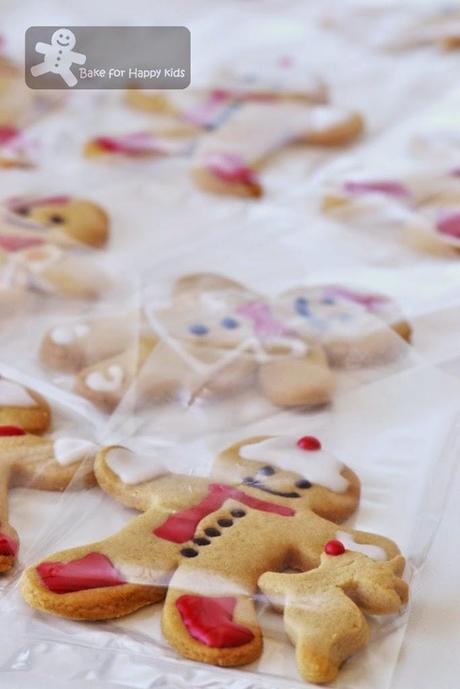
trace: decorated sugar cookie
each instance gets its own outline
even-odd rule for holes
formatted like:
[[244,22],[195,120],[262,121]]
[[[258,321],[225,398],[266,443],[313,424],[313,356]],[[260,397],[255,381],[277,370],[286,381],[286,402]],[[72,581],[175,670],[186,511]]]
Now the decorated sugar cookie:
[[89,201],[63,196],[43,197],[16,197],[8,200],[0,210],[0,278],[3,285],[10,288],[16,288],[71,298],[96,298],[107,288],[108,280],[92,262],[88,254],[78,250],[85,247],[95,248],[103,245],[108,239],[108,219],[102,208]]
[[[320,683],[334,678],[344,660],[367,643],[369,634],[360,609],[381,615],[397,612],[407,600],[407,587],[400,578],[405,563],[394,543],[386,538],[337,525],[358,507],[360,485],[357,476],[314,436],[248,438],[224,450],[212,464],[211,478],[174,474],[161,447],[140,453],[118,445],[102,449],[96,461],[96,476],[101,487],[114,498],[145,513],[109,539],[53,554],[23,574],[21,590],[26,601],[36,609],[74,619],[111,619],[164,599],[162,630],[167,641],[181,656],[220,666],[238,666],[255,661],[262,653],[263,635],[257,620],[254,598],[259,584],[278,607],[285,607],[285,629],[296,648],[299,673],[306,679]],[[290,568],[307,574],[276,574]],[[323,618],[317,611],[318,605],[328,613]]]
[[94,481],[92,466],[97,450],[95,444],[83,439],[57,435],[40,437],[50,426],[51,412],[47,402],[36,392],[13,381],[0,378],[0,572],[7,572],[13,567],[19,546],[19,539],[15,530],[8,521],[8,502],[7,497],[9,487],[21,486],[43,490],[61,491],[71,485],[91,485]]
[[305,76],[305,70],[298,70],[302,79],[292,79],[291,63],[295,60],[290,56],[279,56],[271,66],[264,62],[264,74],[258,74],[226,70],[218,75],[214,85],[207,89],[169,93],[129,91],[126,97],[128,104],[135,108],[150,112],[160,119],[157,129],[118,136],[98,136],[86,144],[85,153],[91,156],[121,155],[133,158],[191,154],[192,177],[199,186],[210,192],[247,197],[259,197],[264,192],[258,171],[273,154],[293,144],[328,146],[344,145],[354,140],[363,131],[363,122],[360,114],[336,107],[328,103],[326,87],[317,77]]
[[108,216],[100,206],[90,201],[65,195],[52,195],[44,197],[32,196],[14,197],[7,200],[0,220],[0,246],[9,252],[48,242],[75,248],[79,246],[101,247],[107,242],[109,230]]
[[362,219],[368,222],[384,224],[402,230],[404,236],[418,247],[436,252],[444,247],[456,251],[460,250],[460,171],[454,168],[450,170],[427,170],[393,179],[386,177],[352,178],[343,180],[332,186],[325,192],[323,200],[323,210],[335,217],[352,222]]
[[384,296],[334,285],[291,290],[271,300],[226,277],[209,273],[180,277],[173,287],[169,305],[156,308],[154,304],[146,304],[143,312],[99,319],[71,321],[53,325],[42,342],[40,355],[43,362],[54,368],[77,373],[75,391],[103,408],[113,409],[135,380],[138,403],[145,404],[177,399],[187,404],[198,398],[217,398],[234,394],[251,386],[273,403],[280,406],[315,406],[328,402],[333,394],[334,380],[329,364],[340,366],[377,364],[397,357],[401,352],[401,342],[397,335],[410,339],[410,327],[393,302]]

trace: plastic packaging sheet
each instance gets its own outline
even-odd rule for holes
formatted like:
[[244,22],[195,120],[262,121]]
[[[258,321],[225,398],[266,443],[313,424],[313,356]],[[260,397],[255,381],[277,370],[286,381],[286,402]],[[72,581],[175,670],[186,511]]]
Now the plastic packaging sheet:
[[[140,483],[139,495],[147,494],[168,471],[186,476],[173,489],[191,500],[197,480],[219,480],[217,454],[232,444],[260,436],[319,437],[323,447],[358,474],[362,490],[359,508],[342,526],[379,533],[395,541],[407,560],[404,579],[412,583],[427,562],[430,545],[441,520],[459,449],[459,274],[456,254],[410,243],[398,224],[413,212],[373,196],[370,205],[383,224],[324,213],[323,199],[350,177],[412,180],[413,176],[443,174],[457,165],[457,56],[434,48],[393,52],[376,40],[355,40],[332,4],[291,2],[279,3],[228,3],[216,10],[212,3],[166,3],[155,9],[155,24],[188,24],[194,38],[195,87],[205,87],[234,72],[244,75],[247,63],[271,77],[280,58],[309,51],[307,64],[294,60],[291,76],[303,88],[305,74],[317,74],[330,87],[332,103],[362,112],[367,121],[365,137],[347,150],[297,149],[279,153],[263,171],[264,199],[259,203],[232,197],[210,197],[198,191],[190,174],[190,151],[172,158],[93,160],[81,154],[91,137],[154,128],[158,118],[128,108],[120,93],[71,93],[64,107],[30,127],[38,168],[11,170],[2,179],[2,201],[20,194],[47,197],[57,191],[99,203],[110,215],[110,243],[96,252],[75,249],[95,266],[98,284],[107,287],[100,299],[60,298],[32,287],[23,304],[1,322],[0,374],[44,395],[51,409],[45,470],[62,460],[69,470],[54,491],[40,489],[25,473],[9,491],[9,518],[21,540],[17,566],[1,580],[0,601],[3,635],[0,650],[1,681],[9,688],[74,687],[230,687],[237,689],[306,686],[296,669],[295,652],[278,615],[258,591],[257,613],[265,642],[261,658],[239,668],[224,669],[183,659],[171,649],[160,629],[162,601],[109,623],[69,621],[31,610],[21,598],[18,581],[23,570],[55,552],[108,538],[137,517],[129,483],[119,492],[101,479],[105,490],[81,480],[86,465],[66,464],[73,451],[90,461],[99,448],[119,443],[131,449],[131,477],[155,470],[156,476]],[[373,618],[370,645],[346,662],[333,686],[343,689],[389,688],[410,609],[406,613]],[[27,25],[105,23],[107,4],[81,1],[74,8],[51,2],[38,9],[29,4],[7,3],[11,47]],[[128,582],[145,584],[156,568],[155,556],[141,574],[122,547],[113,562]],[[251,569],[251,534],[243,534],[243,545],[230,554],[236,569]],[[190,569],[187,590],[196,587],[212,597],[214,583]],[[274,388],[270,368],[287,365],[287,389]],[[131,8],[111,7],[112,23],[132,23]],[[135,22],[152,24],[151,3],[138,3]],[[236,464],[225,477],[235,492],[246,488]],[[307,364],[307,381],[320,380],[299,390],[298,363]],[[392,12],[395,36],[411,17]],[[232,566],[217,592],[232,590]]]
[[[217,452],[236,441],[261,435],[318,435],[324,444],[357,473],[362,482],[362,500],[356,515],[346,525],[378,532],[396,540],[408,560],[405,577],[410,580],[422,566],[440,518],[458,447],[458,422],[456,405],[451,402],[458,394],[459,382],[420,362],[407,370],[340,395],[330,411],[308,415],[284,411],[263,421],[214,436],[204,435],[168,446],[168,470],[206,475]],[[58,620],[30,610],[19,597],[17,577],[7,579],[2,598],[2,617],[12,634],[2,651],[3,670],[20,684],[29,669],[51,680],[58,675],[63,679],[115,683],[129,681],[131,686],[147,687],[185,681],[199,686],[230,681],[235,687],[270,686],[270,682],[288,686],[302,686],[295,668],[293,650],[282,628],[281,617],[268,609],[266,601],[259,603],[259,613],[265,641],[264,654],[257,663],[234,671],[199,666],[177,658],[165,643],[159,628],[161,602],[113,623],[87,624]],[[105,538],[130,521],[135,515],[97,489],[75,492],[50,506],[50,493],[21,489],[13,493],[12,515],[25,538],[20,561],[33,562],[51,552]],[[346,664],[334,686],[387,688],[398,651],[407,615],[385,618],[373,625],[373,636],[369,647]],[[164,450],[164,438],[149,434],[148,424],[142,430],[143,440],[135,435],[125,440],[128,446]],[[120,442],[111,424],[89,431],[98,443]],[[46,390],[53,409],[61,398],[60,392]],[[126,565],[120,552],[120,569]],[[27,510],[20,509],[26,496]]]

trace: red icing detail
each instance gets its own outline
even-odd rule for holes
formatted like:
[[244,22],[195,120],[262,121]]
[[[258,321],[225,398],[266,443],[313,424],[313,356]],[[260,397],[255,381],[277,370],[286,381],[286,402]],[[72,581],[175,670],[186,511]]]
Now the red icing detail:
[[32,247],[40,245],[44,243],[44,239],[37,237],[29,237],[17,235],[0,235],[0,247],[6,251],[13,252]]
[[344,183],[344,189],[347,193],[354,194],[379,193],[390,196],[401,197],[405,197],[410,196],[410,191],[402,184],[400,182],[387,180],[382,180],[380,181],[348,181]]
[[305,436],[300,438],[297,442],[297,446],[301,449],[308,451],[316,451],[321,449],[321,443],[316,437],[312,436]]
[[0,436],[21,436],[26,434],[26,432],[21,427],[14,425],[4,425],[0,426]]
[[158,537],[176,543],[183,543],[189,540],[194,536],[198,523],[204,518],[213,512],[221,508],[225,501],[230,498],[238,501],[253,509],[277,514],[283,516],[293,516],[296,512],[291,508],[258,499],[248,495],[239,489],[223,484],[210,484],[207,497],[200,503],[170,516],[167,520],[152,532]]
[[18,544],[16,540],[6,534],[0,533],[0,556],[15,556],[18,550]]
[[204,127],[212,125],[225,110],[228,106],[233,96],[232,92],[222,89],[215,89],[206,101],[190,109],[184,113],[183,118],[186,121]]
[[447,212],[443,214],[436,224],[436,228],[439,233],[460,240],[460,209],[459,211]]
[[67,195],[55,195],[57,196],[39,197],[13,197],[7,200],[7,205],[10,210],[15,211],[21,208],[26,207],[31,208],[44,205],[57,205],[66,204],[71,201],[71,197]]
[[12,126],[5,125],[0,127],[0,145],[8,142],[15,138],[20,132],[16,127]]
[[101,136],[94,139],[95,144],[104,151],[122,153],[130,155],[140,155],[148,153],[165,153],[166,151],[164,144],[156,139],[148,133],[140,132],[118,137]]
[[66,563],[56,562],[44,562],[37,566],[37,571],[44,585],[52,592],[61,594],[96,588],[109,587],[127,583],[120,575],[106,556],[95,552],[92,552],[83,557]]
[[342,554],[346,551],[343,543],[338,540],[331,540],[325,544],[324,548],[324,552],[329,555],[333,556],[337,556]]
[[389,299],[382,295],[357,292],[347,288],[339,286],[332,286],[327,289],[327,295],[332,297],[337,296],[361,305],[371,310],[380,306],[380,305],[388,303]]
[[216,598],[192,595],[182,595],[176,601],[176,606],[188,631],[193,638],[210,647],[221,648],[238,647],[250,642],[255,638],[251,630],[233,621],[233,614],[236,604],[236,597],[224,597]]
[[249,185],[259,185],[258,177],[253,169],[246,165],[241,157],[237,155],[229,153],[215,153],[207,156],[205,164],[211,172],[221,179],[228,182],[240,182]]

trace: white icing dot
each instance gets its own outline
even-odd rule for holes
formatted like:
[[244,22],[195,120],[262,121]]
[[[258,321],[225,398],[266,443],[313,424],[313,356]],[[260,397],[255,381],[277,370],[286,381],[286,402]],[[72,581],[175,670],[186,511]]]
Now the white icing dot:
[[97,454],[98,446],[94,443],[80,438],[64,437],[54,440],[54,455],[59,464],[66,466],[85,459],[93,458]]
[[358,544],[349,533],[342,531],[336,531],[336,539],[340,541],[344,545],[345,549],[361,553],[375,560],[386,560],[387,558],[386,551],[380,546],[369,544]]
[[57,326],[52,330],[50,335],[51,339],[54,343],[64,345],[69,344],[76,339],[83,337],[89,333],[90,329],[88,325],[82,323],[68,326]]
[[282,436],[278,436],[240,447],[239,454],[243,459],[254,460],[271,464],[287,471],[291,471],[301,475],[313,484],[321,485],[335,492],[344,492],[348,486],[348,481],[340,474],[344,466],[335,456],[323,450],[317,450],[311,451],[302,449],[297,446],[297,438]]
[[16,407],[29,407],[36,406],[37,403],[23,386],[17,383],[8,380],[0,379],[0,406],[7,407],[7,406]]
[[88,388],[95,391],[114,391],[119,389],[123,381],[123,371],[121,367],[117,365],[111,365],[106,371],[93,371],[87,375],[85,381]]

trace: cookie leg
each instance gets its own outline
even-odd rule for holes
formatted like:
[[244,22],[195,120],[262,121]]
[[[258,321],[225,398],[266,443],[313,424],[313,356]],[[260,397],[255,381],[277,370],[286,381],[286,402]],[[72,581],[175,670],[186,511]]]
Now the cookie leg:
[[[256,660],[261,654],[263,645],[261,631],[257,621],[254,603],[250,596],[242,595],[212,595],[212,587],[207,588],[204,583],[201,591],[179,589],[173,585],[169,588],[162,615],[162,631],[168,641],[182,656],[198,661],[221,666],[240,666]],[[199,582],[200,573],[188,572],[193,582]]]
[[28,604],[39,610],[72,619],[89,620],[111,619],[123,616],[162,599],[178,558],[177,545],[153,536],[153,529],[164,520],[164,513],[152,510],[133,521],[118,533],[102,541],[53,554],[37,565],[29,568],[23,574],[21,580],[22,595]]
[[334,376],[329,368],[324,354],[320,350],[314,349],[305,357],[284,357],[274,358],[260,367],[259,374],[259,383],[266,397],[275,404],[281,406],[318,406],[330,402],[334,388]]

